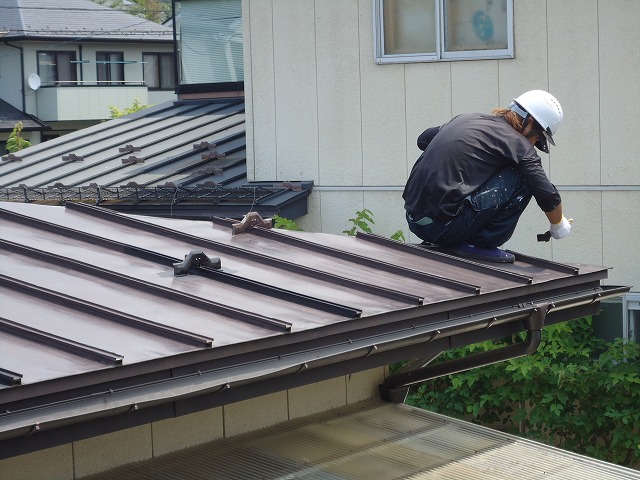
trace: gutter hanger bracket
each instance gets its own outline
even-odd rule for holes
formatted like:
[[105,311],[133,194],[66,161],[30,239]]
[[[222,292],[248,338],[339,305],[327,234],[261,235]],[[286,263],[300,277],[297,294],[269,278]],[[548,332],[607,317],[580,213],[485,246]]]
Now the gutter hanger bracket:
[[500,348],[445,361],[434,364],[430,364],[407,370],[402,369],[396,373],[386,378],[384,382],[379,385],[379,392],[382,400],[394,403],[404,402],[410,386],[436,378],[528,355],[536,351],[541,341],[541,333],[550,305],[547,303],[535,305],[530,314],[522,321],[527,331],[527,337],[526,341]]

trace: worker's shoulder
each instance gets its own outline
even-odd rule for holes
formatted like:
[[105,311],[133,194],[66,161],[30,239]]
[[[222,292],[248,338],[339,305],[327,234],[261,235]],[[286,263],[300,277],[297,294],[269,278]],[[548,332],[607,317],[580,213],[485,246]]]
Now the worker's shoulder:
[[475,128],[484,129],[489,127],[493,130],[495,128],[499,129],[509,125],[504,118],[494,115],[477,112],[471,113],[464,113],[457,115],[450,120],[447,124],[443,125],[443,128],[447,127],[452,128]]

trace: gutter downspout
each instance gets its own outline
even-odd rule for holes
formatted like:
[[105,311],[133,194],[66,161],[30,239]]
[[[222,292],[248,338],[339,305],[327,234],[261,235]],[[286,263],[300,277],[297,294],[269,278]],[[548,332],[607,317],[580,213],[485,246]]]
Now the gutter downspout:
[[22,106],[22,111],[26,114],[26,99],[25,95],[24,76],[24,57],[23,48],[19,46],[12,45],[5,40],[4,44],[10,47],[18,49],[20,52],[21,74],[21,84]]
[[[428,365],[412,369],[408,371],[401,371],[388,377],[379,387],[379,392],[382,400],[394,403],[403,403],[411,385],[422,383],[435,378],[452,374],[528,355],[536,351],[541,341],[541,330],[544,325],[547,313],[549,309],[549,303],[537,305],[530,316],[524,320],[525,327],[527,331],[527,337],[526,341],[501,348],[470,355],[432,365]],[[435,359],[436,355],[430,359]]]

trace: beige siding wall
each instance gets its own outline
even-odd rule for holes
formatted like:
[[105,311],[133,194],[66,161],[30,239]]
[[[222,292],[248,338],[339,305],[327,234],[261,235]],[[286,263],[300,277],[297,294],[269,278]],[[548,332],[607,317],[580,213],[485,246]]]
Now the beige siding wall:
[[161,456],[165,454],[224,437],[228,437],[270,426],[282,422],[365,400],[378,397],[378,385],[384,380],[386,369],[382,367],[255,398],[176,418],[165,420],[40,451],[0,461],[0,478],[15,480],[72,480],[113,468],[124,464]]
[[414,139],[424,128],[444,122],[463,111],[486,111],[508,104],[516,95],[533,88],[547,89],[557,96],[565,110],[565,120],[551,154],[542,156],[546,170],[563,194],[566,213],[575,219],[573,235],[561,241],[538,245],[534,236],[548,229],[546,218],[533,202],[507,247],[559,261],[602,264],[612,267],[608,283],[632,285],[640,292],[640,215],[640,180],[636,126],[640,116],[640,67],[634,55],[640,48],[640,36],[635,19],[640,15],[640,2],[633,0],[549,0],[515,1],[515,59],[406,64],[376,65],[373,60],[372,0],[244,0],[247,92],[250,176],[257,180],[315,180],[309,215],[298,221],[306,230],[340,233],[351,226],[348,220],[362,207],[373,210],[376,233],[390,234],[402,228],[411,242],[403,216],[401,190],[418,153]]

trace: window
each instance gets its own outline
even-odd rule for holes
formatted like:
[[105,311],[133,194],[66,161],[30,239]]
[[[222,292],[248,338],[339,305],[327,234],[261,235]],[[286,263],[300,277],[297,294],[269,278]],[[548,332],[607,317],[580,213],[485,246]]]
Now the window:
[[167,90],[175,88],[174,57],[173,53],[143,53],[144,75],[144,79],[146,84],[149,89],[158,89]]
[[399,63],[504,58],[513,58],[513,0],[374,0],[374,25],[375,59],[376,63]]
[[41,86],[56,86],[77,85],[77,79],[76,53],[72,51],[37,51],[38,67],[38,73],[41,79]]
[[124,82],[124,58],[122,52],[96,52],[97,74],[97,80],[99,85],[122,85]]
[[640,342],[640,293],[628,293],[623,296],[623,338],[637,342]]
[[176,16],[179,20],[176,26],[177,40],[180,58],[179,65],[179,84],[203,84],[244,82],[242,9],[241,0],[176,0]]

